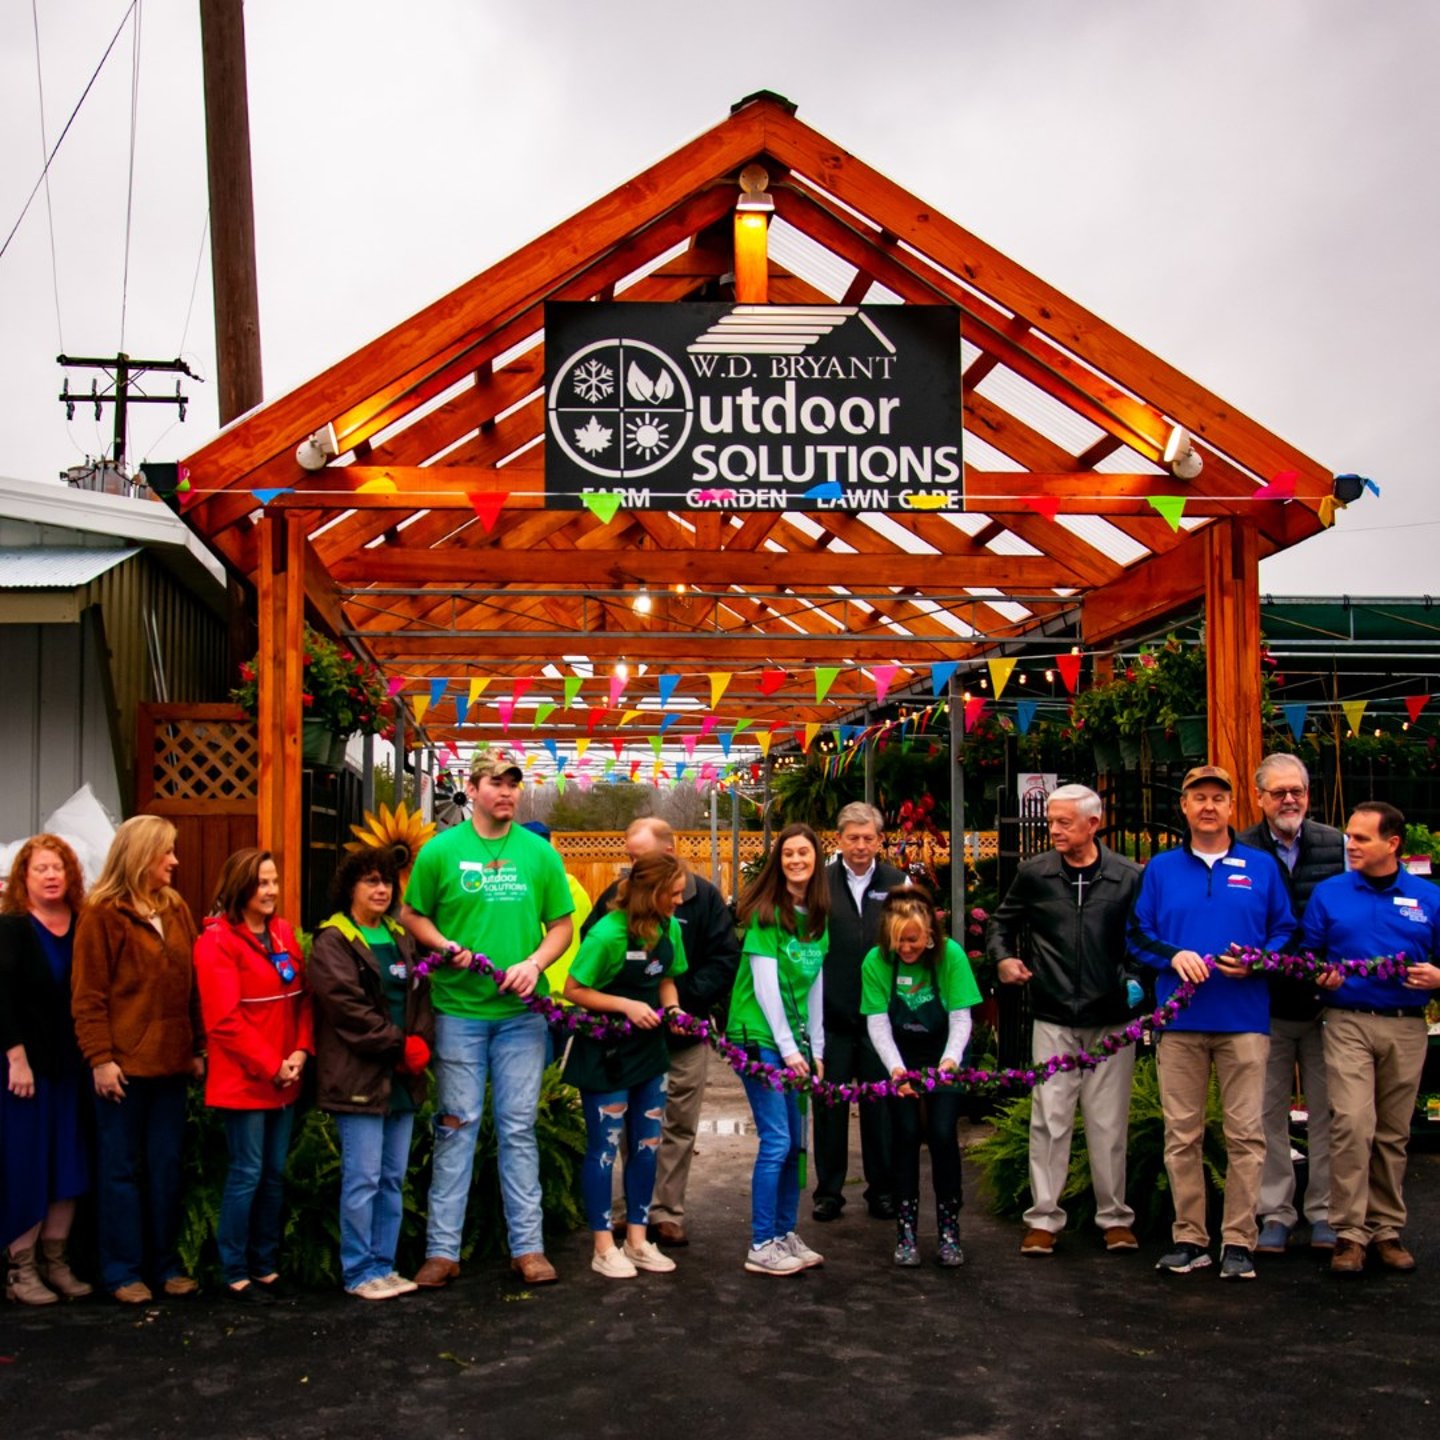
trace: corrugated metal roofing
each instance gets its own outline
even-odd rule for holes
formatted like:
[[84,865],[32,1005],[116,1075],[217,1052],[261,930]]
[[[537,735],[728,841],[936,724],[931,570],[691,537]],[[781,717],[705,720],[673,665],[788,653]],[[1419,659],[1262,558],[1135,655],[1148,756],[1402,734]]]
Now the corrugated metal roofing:
[[91,582],[112,568],[139,553],[135,548],[65,547],[32,546],[0,549],[0,589],[73,589]]

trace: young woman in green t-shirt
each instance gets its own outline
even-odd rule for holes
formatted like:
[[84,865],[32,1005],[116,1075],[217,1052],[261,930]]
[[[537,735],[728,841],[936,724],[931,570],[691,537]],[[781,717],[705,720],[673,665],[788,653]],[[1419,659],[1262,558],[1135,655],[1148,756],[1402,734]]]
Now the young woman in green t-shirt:
[[[828,942],[829,889],[821,868],[819,842],[810,827],[798,823],[781,830],[759,874],[741,898],[738,918],[744,933],[743,956],[732,996],[726,1035],[766,1063],[786,1067],[799,1076],[822,1075],[824,1050],[822,968]],[[796,1232],[800,1185],[800,1158],[806,1144],[802,1113],[795,1090],[777,1091],[756,1077],[744,1076],[744,1083],[756,1123],[758,1146],[752,1181],[752,1243],[744,1267],[753,1273],[785,1276],[823,1263],[823,1257],[805,1245]]]
[[[623,1037],[575,1035],[563,1078],[579,1089],[587,1132],[587,1149],[581,1166],[581,1191],[594,1246],[592,1269],[607,1278],[633,1278],[639,1269],[659,1273],[674,1271],[675,1263],[647,1239],[647,1226],[666,1102],[669,1056],[662,1026],[663,1013],[679,1008],[674,976],[687,968],[675,910],[685,889],[686,869],[671,852],[655,850],[639,856],[618,889],[615,906],[589,930],[565,980],[565,998],[588,1011],[627,1019],[635,1029]],[[623,1131],[628,1141],[624,1177],[627,1240],[617,1249],[612,1228],[612,1185]]]
[[[862,1009],[870,1039],[893,1081],[908,1071],[931,1068],[957,1070],[971,1032],[971,1008],[982,1000],[964,950],[943,933],[931,894],[916,885],[890,891],[880,913],[877,946],[868,952],[862,964]],[[945,1086],[920,1095],[909,1082],[902,1082],[897,1095],[885,1101],[890,1111],[897,1222],[896,1266],[918,1266],[919,1153],[922,1142],[928,1144],[937,1206],[939,1243],[938,1262],[945,1267],[964,1263],[959,1241],[959,1213],[962,1201],[960,1152],[957,1135],[961,1091]]]

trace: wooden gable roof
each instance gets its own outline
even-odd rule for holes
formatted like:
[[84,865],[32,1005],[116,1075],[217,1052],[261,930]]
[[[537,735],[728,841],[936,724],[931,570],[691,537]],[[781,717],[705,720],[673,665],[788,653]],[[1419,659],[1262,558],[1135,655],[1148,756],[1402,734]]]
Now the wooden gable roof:
[[[835,706],[873,693],[860,667],[894,663],[901,675],[940,660],[965,660],[1027,636],[1079,629],[1093,647],[1195,602],[1204,592],[1203,526],[1217,516],[1236,516],[1255,531],[1261,556],[1316,533],[1330,472],[799,120],[787,102],[765,93],[743,102],[720,124],[296,390],[238,420],[190,457],[188,521],[240,574],[256,577],[261,492],[304,533],[306,599],[321,618],[423,692],[429,680],[587,672],[581,706],[606,705],[612,661],[649,665],[626,685],[628,707],[653,692],[658,672],[735,672],[729,702],[761,722],[835,718]],[[559,299],[669,302],[730,297],[734,265],[731,224],[740,170],[764,165],[774,201],[769,298],[773,303],[946,302],[961,308],[966,476],[963,514],[619,511],[607,524],[591,512],[543,508],[544,302]],[[842,672],[824,709],[756,686],[765,667],[837,665]],[[1160,463],[1172,424],[1188,429],[1205,461],[1197,480],[1177,482]],[[296,444],[330,422],[343,452],[319,473],[299,468]],[[1255,489],[1285,470],[1297,477],[1293,502],[1254,500]],[[1150,496],[1186,495],[1185,521],[1174,529],[1149,502]],[[653,596],[649,615],[632,608],[638,586]],[[479,496],[504,496],[493,516]]]

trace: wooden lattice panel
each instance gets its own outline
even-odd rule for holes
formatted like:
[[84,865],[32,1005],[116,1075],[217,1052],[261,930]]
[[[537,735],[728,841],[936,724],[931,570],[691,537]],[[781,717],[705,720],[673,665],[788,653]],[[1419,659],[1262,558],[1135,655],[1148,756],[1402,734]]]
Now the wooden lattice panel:
[[147,705],[142,711],[138,752],[137,799],[142,807],[157,811],[181,804],[187,809],[249,809],[255,805],[258,787],[259,753],[256,725],[237,708],[223,705]]

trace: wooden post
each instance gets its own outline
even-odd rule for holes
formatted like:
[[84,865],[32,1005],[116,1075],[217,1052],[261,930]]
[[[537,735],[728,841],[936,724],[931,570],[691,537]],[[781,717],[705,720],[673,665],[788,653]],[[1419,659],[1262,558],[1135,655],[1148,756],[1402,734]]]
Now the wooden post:
[[302,827],[301,823],[303,639],[305,536],[283,512],[266,511],[259,526],[258,606],[259,616],[259,744],[260,764],[257,801],[259,845],[273,853],[281,876],[280,913],[294,924],[302,924]]
[[1260,666],[1259,555],[1258,531],[1249,521],[1228,516],[1205,527],[1207,681],[1209,762],[1229,770],[1235,785],[1234,824],[1238,830],[1252,824],[1256,816],[1252,778],[1262,756]]
[[950,751],[950,789],[951,811],[950,837],[951,873],[950,894],[948,898],[951,937],[963,946],[965,942],[966,884],[965,779],[963,764],[964,742],[964,702],[957,676],[952,673],[948,687],[948,708]]
[[756,210],[737,209],[734,219],[734,251],[735,301],[741,304],[768,304],[768,213]]

